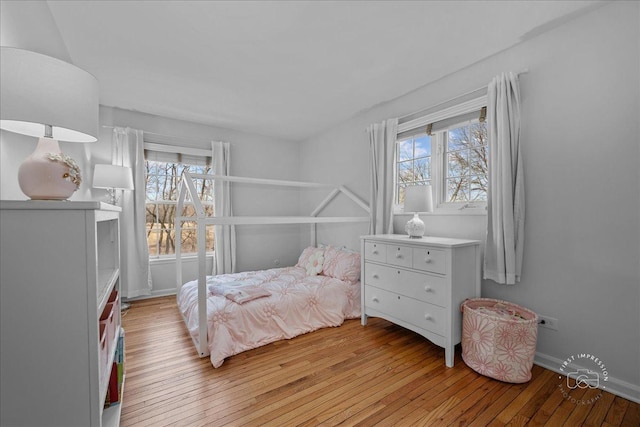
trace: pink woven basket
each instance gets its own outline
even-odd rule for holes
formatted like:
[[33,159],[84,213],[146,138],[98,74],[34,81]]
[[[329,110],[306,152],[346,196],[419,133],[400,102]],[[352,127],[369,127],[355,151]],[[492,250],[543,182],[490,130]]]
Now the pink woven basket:
[[465,363],[475,371],[481,374],[501,381],[513,383],[523,383],[531,380],[531,370],[536,349],[538,316],[533,311],[509,302],[486,298],[479,298],[465,300],[460,307],[463,313],[462,350],[462,357]]

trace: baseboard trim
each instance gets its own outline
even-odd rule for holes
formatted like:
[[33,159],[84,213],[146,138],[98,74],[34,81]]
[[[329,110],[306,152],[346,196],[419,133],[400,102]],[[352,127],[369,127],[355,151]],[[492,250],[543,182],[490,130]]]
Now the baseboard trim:
[[143,295],[131,298],[124,299],[128,302],[139,300],[143,300],[148,299],[161,297],[175,295],[178,293],[175,289],[167,289],[163,290],[152,290],[150,295]]
[[[640,386],[635,385],[621,379],[613,377],[609,375],[606,388],[598,387],[613,394],[637,403],[640,403]],[[566,377],[566,372],[562,372],[560,368],[563,364],[563,360],[538,352],[535,353],[534,364],[550,370]],[[580,369],[584,369],[585,367],[575,363],[569,363],[567,366],[573,371]]]

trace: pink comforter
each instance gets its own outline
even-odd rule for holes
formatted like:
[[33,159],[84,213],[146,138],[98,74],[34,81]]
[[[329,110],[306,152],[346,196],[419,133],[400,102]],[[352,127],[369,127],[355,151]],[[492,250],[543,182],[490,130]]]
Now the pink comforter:
[[[225,358],[278,340],[287,339],[325,327],[341,325],[345,319],[360,317],[360,282],[353,284],[325,276],[307,276],[305,269],[298,267],[282,268],[207,277],[208,345],[212,365],[217,368],[222,365]],[[210,285],[217,285],[231,282],[244,286],[256,286],[268,291],[271,295],[240,304],[232,301],[224,296],[214,296],[208,290]],[[190,333],[198,339],[197,280],[185,284],[180,290],[177,300]]]

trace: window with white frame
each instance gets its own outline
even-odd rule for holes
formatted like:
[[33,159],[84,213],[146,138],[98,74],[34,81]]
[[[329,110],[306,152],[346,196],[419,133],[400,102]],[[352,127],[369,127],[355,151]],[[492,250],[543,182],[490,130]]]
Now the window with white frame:
[[443,203],[465,203],[486,202],[487,198],[488,148],[487,123],[476,120],[461,124],[444,132],[443,131],[444,145],[445,165]]
[[432,159],[431,154],[431,137],[425,133],[398,140],[397,142],[396,167],[396,196],[398,204],[404,204],[404,190],[407,186],[420,185],[431,185],[431,163]]
[[407,186],[418,185],[432,185],[434,210],[459,209],[484,211],[487,199],[488,165],[488,128],[483,116],[486,97],[481,97],[443,110],[408,121],[399,125],[397,142],[395,184],[396,196],[396,210],[401,211],[404,204],[404,190]]
[[[175,256],[176,241],[175,224],[177,200],[179,187],[185,172],[208,174],[212,173],[211,164],[211,157],[184,154],[157,150],[145,149],[146,219],[147,238],[150,258],[162,258]],[[182,254],[197,253],[197,232],[195,220],[191,222],[182,222],[180,241]],[[207,215],[213,215],[214,205],[212,180],[195,179],[195,185]],[[206,235],[206,245],[207,251],[213,251],[214,239],[214,231],[213,226],[207,226]],[[182,215],[189,216],[194,214],[193,204],[186,203]],[[145,144],[145,147],[152,145],[158,148],[157,144]]]

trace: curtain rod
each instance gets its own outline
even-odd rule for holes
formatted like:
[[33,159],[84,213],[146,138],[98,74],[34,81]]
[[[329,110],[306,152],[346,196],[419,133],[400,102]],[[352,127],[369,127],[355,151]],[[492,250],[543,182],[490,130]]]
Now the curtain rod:
[[[416,115],[424,111],[430,110],[438,107],[442,105],[446,104],[459,98],[461,98],[479,91],[487,88],[489,85],[485,85],[475,89],[456,96],[441,102],[437,104],[414,112],[409,114],[404,115],[398,118],[399,121],[406,118]],[[528,74],[529,70],[525,68],[517,72],[516,75],[519,76],[523,74]]]

